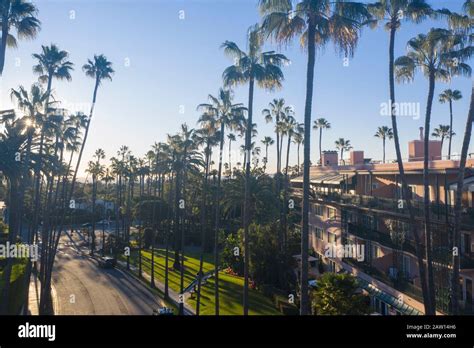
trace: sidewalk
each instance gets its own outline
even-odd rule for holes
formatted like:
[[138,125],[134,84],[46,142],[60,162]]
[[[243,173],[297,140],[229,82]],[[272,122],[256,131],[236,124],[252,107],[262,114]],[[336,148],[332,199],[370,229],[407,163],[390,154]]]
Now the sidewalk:
[[[30,278],[29,290],[28,301],[28,315],[39,315],[39,307],[41,291],[41,285],[38,279],[36,272],[32,271]],[[56,290],[53,284],[51,284],[51,293],[53,305],[53,310],[55,315],[60,315],[60,311],[59,302],[57,296]]]

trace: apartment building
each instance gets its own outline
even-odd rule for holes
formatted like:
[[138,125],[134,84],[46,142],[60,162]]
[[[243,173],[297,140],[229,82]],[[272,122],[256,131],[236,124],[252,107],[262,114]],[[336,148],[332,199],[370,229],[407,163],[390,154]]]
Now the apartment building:
[[[411,315],[424,314],[417,254],[425,255],[423,192],[423,147],[418,146],[422,139],[410,142],[408,161],[403,164],[410,191],[417,229],[421,238],[421,246],[417,253],[415,237],[411,232],[406,201],[402,194],[398,163],[374,163],[365,159],[363,151],[352,151],[348,162],[339,161],[337,151],[327,151],[323,153],[322,166],[311,167],[310,182],[309,245],[320,263],[311,269],[310,277],[317,278],[321,271],[348,272],[357,277],[363,289],[370,295],[374,311],[384,315]],[[430,211],[430,228],[432,235],[433,262],[437,309],[440,314],[449,314],[450,279],[452,272],[452,234],[454,214],[454,201],[459,160],[441,160],[441,146],[434,140],[430,145],[430,158],[429,191],[431,204]],[[461,232],[462,234],[460,276],[462,307],[465,313],[473,314],[474,291],[474,159],[468,159],[463,191]],[[302,177],[295,177],[291,182],[294,197],[301,199]]]

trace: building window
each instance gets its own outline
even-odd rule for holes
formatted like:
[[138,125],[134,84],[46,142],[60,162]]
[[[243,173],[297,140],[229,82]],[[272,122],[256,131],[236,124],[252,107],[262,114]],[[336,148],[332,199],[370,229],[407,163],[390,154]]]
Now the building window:
[[311,206],[311,212],[316,215],[321,216],[325,215],[324,214],[324,206],[318,204],[314,204],[312,205]]
[[332,243],[335,244],[336,242],[336,234],[334,233],[328,232],[328,243]]
[[383,256],[382,254],[382,250],[379,246],[375,245],[373,245],[372,248],[372,258],[379,258]]
[[315,228],[315,232],[316,238],[317,238],[321,240],[323,240],[323,230],[321,228],[317,227]]
[[336,209],[332,208],[328,208],[328,218],[331,219],[335,219],[337,214]]
[[378,189],[379,185],[378,183],[373,183],[372,186],[373,191],[374,190]]

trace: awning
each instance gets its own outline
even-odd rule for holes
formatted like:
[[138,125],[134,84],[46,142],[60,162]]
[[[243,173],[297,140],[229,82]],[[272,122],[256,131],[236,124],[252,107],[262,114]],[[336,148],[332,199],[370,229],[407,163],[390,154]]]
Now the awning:
[[[354,177],[355,173],[342,174],[334,172],[331,173],[321,174],[310,176],[310,183],[313,184],[322,184],[335,185],[339,185],[346,180]],[[291,180],[291,182],[299,183],[303,182],[303,177],[301,176]]]
[[401,301],[397,298],[379,289],[365,280],[361,278],[357,277],[358,282],[361,287],[362,288],[367,291],[370,295],[375,297],[387,304],[388,304],[404,315],[423,315],[421,312],[414,308]]

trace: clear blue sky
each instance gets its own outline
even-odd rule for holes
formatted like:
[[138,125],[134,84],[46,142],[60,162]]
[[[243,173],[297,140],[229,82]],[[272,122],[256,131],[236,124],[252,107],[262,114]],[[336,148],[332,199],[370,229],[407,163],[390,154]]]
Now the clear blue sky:
[[[72,82],[54,82],[53,87],[59,100],[67,101],[64,105],[74,111],[81,108],[87,113],[94,81],[82,74],[81,67],[93,54],[103,53],[113,62],[116,72],[113,82],[105,82],[99,91],[97,105],[84,157],[83,168],[96,148],[103,148],[108,158],[115,155],[120,145],[128,145],[135,155],[142,157],[155,141],[164,141],[167,133],[175,133],[183,121],[196,128],[198,114],[195,110],[197,104],[205,102],[208,94],[215,94],[222,83],[221,76],[223,70],[231,63],[218,47],[226,40],[235,41],[241,48],[245,48],[245,35],[248,27],[260,20],[255,0],[146,0],[110,1],[99,0],[65,1],[38,0],[39,17],[42,22],[42,30],[35,41],[21,41],[17,50],[8,49],[3,80],[1,84],[1,108],[10,108],[9,89],[20,84],[27,86],[36,81],[31,68],[34,63],[31,54],[39,51],[42,44],[55,43],[70,53],[70,60],[76,64]],[[323,135],[323,149],[334,149],[334,141],[341,136],[350,140],[356,150],[365,150],[367,158],[382,159],[381,141],[373,136],[378,126],[390,125],[390,118],[380,116],[380,104],[388,100],[388,33],[381,27],[376,30],[365,29],[354,57],[347,68],[331,46],[319,54],[316,64],[313,118],[324,117],[332,123],[332,129]],[[258,125],[258,143],[266,135],[273,135],[273,126],[265,124],[260,112],[273,98],[285,98],[288,104],[294,105],[297,119],[303,121],[306,57],[296,41],[291,47],[281,49],[293,63],[284,69],[285,79],[283,90],[272,93],[257,91],[255,98],[255,121]],[[403,156],[407,154],[407,142],[418,137],[418,128],[423,125],[427,91],[427,80],[418,73],[414,83],[397,85],[397,99],[401,102],[420,102],[421,119],[400,118],[400,130]],[[459,151],[468,108],[471,83],[470,78],[455,78],[450,84],[437,83],[436,95],[446,88],[460,89],[465,97],[454,105],[454,129],[457,135],[454,140],[454,153]],[[404,55],[407,40],[421,32],[426,32],[432,27],[443,27],[447,23],[440,21],[416,25],[404,24],[397,37],[396,56]],[[438,103],[436,98],[433,110],[432,125],[448,124],[448,106]],[[460,11],[462,0],[430,0],[433,7]],[[235,101],[247,103],[247,87],[238,87],[235,92]],[[312,161],[317,159],[317,136],[312,132]],[[388,142],[387,159],[394,158],[393,142]],[[269,168],[274,168],[275,154],[271,149]],[[296,164],[296,147],[290,157],[291,164]],[[185,15],[185,20],[179,18],[181,9]],[[184,106],[184,114],[180,114],[180,106]],[[280,49],[270,45],[269,49]]]

